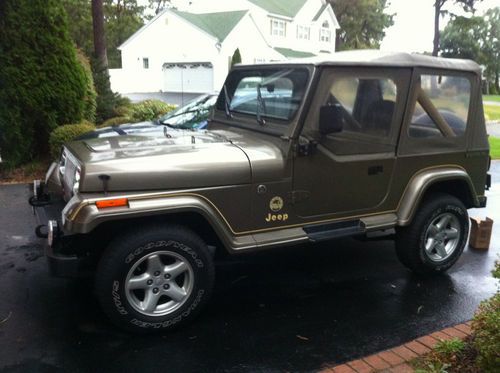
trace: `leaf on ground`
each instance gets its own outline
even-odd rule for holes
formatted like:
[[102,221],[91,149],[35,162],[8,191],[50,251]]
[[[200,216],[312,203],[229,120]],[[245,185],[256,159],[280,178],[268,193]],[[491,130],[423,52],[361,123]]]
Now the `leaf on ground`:
[[0,325],[8,321],[10,318],[12,314],[12,312],[9,312],[8,316],[4,319],[0,321]]

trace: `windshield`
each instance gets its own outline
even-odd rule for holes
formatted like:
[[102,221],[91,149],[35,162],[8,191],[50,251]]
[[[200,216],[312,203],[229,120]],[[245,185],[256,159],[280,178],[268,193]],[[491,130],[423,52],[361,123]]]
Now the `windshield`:
[[159,121],[163,124],[178,128],[187,129],[200,129],[206,126],[209,115],[217,99],[217,95],[204,95],[193,100],[187,104],[172,111],[161,117]]
[[[302,101],[306,89],[308,78],[308,71],[303,68],[259,68],[261,69],[241,70],[236,70],[230,73],[227,79],[225,88],[227,89],[229,102],[228,108],[231,113],[239,113],[255,116],[257,121],[262,124],[260,117],[272,120],[277,120],[276,123],[283,124],[293,119]],[[220,95],[217,105],[217,110],[226,110],[226,99],[225,95]]]

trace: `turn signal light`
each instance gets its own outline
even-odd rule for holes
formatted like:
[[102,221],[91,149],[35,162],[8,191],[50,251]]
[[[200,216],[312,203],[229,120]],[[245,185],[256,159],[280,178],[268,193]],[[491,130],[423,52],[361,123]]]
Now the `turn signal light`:
[[115,199],[98,201],[95,203],[98,209],[110,208],[117,207],[128,207],[128,199],[126,198],[123,198],[119,199]]

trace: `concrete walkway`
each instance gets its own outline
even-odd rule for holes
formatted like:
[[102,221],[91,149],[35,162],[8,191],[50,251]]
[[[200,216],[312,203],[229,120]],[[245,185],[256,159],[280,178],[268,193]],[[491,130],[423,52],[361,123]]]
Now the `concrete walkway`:
[[483,105],[489,105],[496,106],[500,106],[500,102],[496,101],[483,101]]
[[500,121],[493,121],[495,122],[490,122],[486,123],[486,127],[487,133],[491,136],[496,137],[500,137]]

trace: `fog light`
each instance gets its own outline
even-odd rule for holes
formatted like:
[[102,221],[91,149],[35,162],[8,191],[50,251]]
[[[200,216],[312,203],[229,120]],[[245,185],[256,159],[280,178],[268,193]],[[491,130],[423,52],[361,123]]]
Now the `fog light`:
[[49,220],[48,222],[47,237],[48,244],[51,248],[53,246],[56,236],[57,238],[58,230],[58,225],[57,221],[53,220]]

